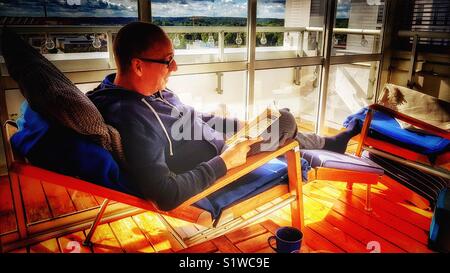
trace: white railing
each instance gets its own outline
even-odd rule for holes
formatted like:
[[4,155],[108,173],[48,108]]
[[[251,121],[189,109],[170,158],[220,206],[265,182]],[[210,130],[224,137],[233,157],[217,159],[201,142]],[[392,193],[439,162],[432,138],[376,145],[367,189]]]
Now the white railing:
[[[226,61],[225,54],[230,53],[237,53],[241,54],[246,52],[246,47],[236,48],[232,49],[225,46],[224,33],[247,33],[247,26],[240,27],[232,26],[161,26],[168,34],[178,34],[182,33],[186,34],[197,33],[217,33],[219,37],[217,47],[199,51],[190,49],[191,55],[202,54],[218,54],[217,61],[221,62]],[[76,33],[82,34],[93,33],[106,33],[108,38],[108,55],[110,68],[114,68],[114,64],[111,43],[112,45],[112,35],[118,32],[121,26],[9,26],[21,34],[41,34],[44,36],[48,35]],[[256,33],[299,33],[298,40],[294,42],[294,46],[286,45],[276,47],[270,46],[257,48],[257,52],[277,52],[289,50],[296,51],[296,54],[292,57],[300,57],[305,56],[304,51],[303,40],[305,33],[315,32],[321,34],[324,30],[320,27],[271,27],[256,27]],[[380,30],[372,29],[360,29],[334,28],[334,34],[354,34],[380,36]],[[322,35],[316,35],[316,41],[319,46],[321,43]],[[179,50],[176,51],[185,55],[190,53]]]

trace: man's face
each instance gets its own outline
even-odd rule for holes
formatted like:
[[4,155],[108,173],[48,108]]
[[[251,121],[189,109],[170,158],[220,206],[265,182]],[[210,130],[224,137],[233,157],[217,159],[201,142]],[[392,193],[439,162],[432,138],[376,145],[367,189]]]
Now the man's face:
[[[150,49],[143,53],[139,56],[142,63],[144,73],[143,74],[143,79],[147,90],[157,92],[155,91],[163,90],[166,86],[171,72],[177,70],[177,65],[174,59],[174,52],[171,40],[167,38],[155,45]],[[157,63],[160,61],[161,63]]]

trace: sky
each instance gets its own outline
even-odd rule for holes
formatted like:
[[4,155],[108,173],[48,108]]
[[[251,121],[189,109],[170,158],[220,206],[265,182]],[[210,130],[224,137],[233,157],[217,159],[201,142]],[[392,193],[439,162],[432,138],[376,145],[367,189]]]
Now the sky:
[[[0,0],[0,16],[31,16],[44,17],[44,7],[45,5],[48,17],[72,17],[76,16],[83,17],[137,17],[137,0]],[[247,17],[247,0],[152,0],[152,15],[159,17],[181,17],[198,16],[221,17]],[[286,0],[258,0],[257,5],[257,18],[284,18],[285,6]],[[348,13],[351,0],[338,0],[337,15],[338,18],[348,18]]]

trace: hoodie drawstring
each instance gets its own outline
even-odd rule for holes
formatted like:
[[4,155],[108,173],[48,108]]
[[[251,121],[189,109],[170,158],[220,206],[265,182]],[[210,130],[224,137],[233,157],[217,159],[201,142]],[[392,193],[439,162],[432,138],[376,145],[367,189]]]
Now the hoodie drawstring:
[[172,143],[170,139],[169,135],[161,120],[159,116],[152,106],[144,99],[146,98],[142,98],[141,101],[147,105],[151,111],[152,111],[159,122],[160,125],[164,132],[169,143],[169,148],[170,156],[173,156],[173,152]]

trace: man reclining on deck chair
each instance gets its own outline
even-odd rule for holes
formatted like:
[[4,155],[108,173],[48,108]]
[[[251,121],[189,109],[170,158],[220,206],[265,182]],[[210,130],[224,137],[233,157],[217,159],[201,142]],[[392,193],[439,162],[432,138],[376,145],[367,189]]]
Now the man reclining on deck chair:
[[[126,169],[132,181],[129,186],[144,197],[155,201],[161,210],[170,210],[211,185],[219,178],[225,175],[227,170],[246,163],[246,157],[264,150],[273,150],[284,144],[287,140],[296,138],[303,149],[324,149],[344,153],[349,139],[359,133],[361,128],[360,123],[356,122],[348,126],[347,130],[333,137],[323,137],[313,134],[303,134],[297,131],[295,120],[291,113],[285,109],[281,110],[281,116],[274,127],[269,128],[261,139],[249,139],[227,148],[224,135],[235,132],[245,124],[237,120],[227,119],[214,116],[201,116],[191,107],[182,103],[174,93],[165,87],[172,71],[177,71],[177,65],[174,59],[174,51],[171,41],[161,28],[150,23],[134,22],[123,27],[118,33],[114,42],[114,54],[118,69],[117,74],[108,75],[98,87],[87,94],[99,110],[107,123],[118,130],[122,141],[126,164]],[[195,139],[194,132],[202,132],[201,139]],[[183,138],[185,131],[192,132],[191,137]]]

